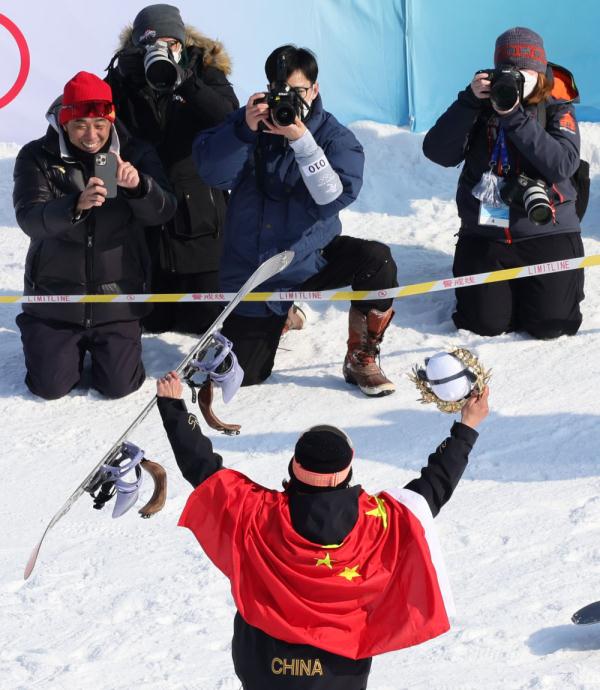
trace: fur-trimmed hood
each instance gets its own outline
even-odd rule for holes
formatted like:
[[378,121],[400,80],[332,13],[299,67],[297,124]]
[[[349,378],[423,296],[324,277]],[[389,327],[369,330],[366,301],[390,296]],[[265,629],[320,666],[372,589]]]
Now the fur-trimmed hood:
[[[203,63],[206,66],[211,66],[220,70],[227,76],[231,75],[232,67],[232,62],[230,57],[225,50],[223,45],[220,41],[211,39],[204,35],[193,27],[185,24],[185,47],[196,47],[202,49],[204,54]],[[133,47],[132,34],[134,26],[130,24],[124,27],[119,36],[119,50],[127,48]]]

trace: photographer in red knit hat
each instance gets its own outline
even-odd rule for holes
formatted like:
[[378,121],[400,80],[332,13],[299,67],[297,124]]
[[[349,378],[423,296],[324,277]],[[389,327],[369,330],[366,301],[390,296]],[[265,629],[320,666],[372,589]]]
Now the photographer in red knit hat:
[[[459,178],[456,200],[461,223],[455,250],[453,272],[456,277],[580,257],[584,254],[580,226],[589,193],[589,166],[580,160],[580,135],[573,104],[578,101],[578,92],[571,72],[548,61],[541,35],[527,28],[515,27],[502,33],[496,40],[493,68],[478,69],[469,84],[425,136],[422,150],[431,161],[447,167],[464,164]],[[520,280],[490,283],[456,291],[456,308],[453,318],[456,327],[489,336],[512,331],[525,331],[535,338],[547,339],[576,334],[583,320],[579,306],[583,298],[584,271],[576,270],[552,275],[537,275]]]
[[80,382],[86,351],[91,354],[91,386],[110,398],[120,398],[138,389],[146,378],[142,361],[140,318],[149,310],[144,304],[56,303],[52,295],[87,294],[145,293],[150,284],[149,261],[144,228],[165,222],[174,215],[176,203],[153,147],[131,137],[117,119],[110,86],[94,74],[79,71],[65,86],[63,94],[46,113],[50,125],[45,136],[24,146],[18,154],[14,170],[13,201],[18,224],[31,240],[25,266],[24,294],[40,296],[36,303],[26,304],[16,320],[21,332],[27,372],[25,382],[32,393],[48,400],[63,397]]

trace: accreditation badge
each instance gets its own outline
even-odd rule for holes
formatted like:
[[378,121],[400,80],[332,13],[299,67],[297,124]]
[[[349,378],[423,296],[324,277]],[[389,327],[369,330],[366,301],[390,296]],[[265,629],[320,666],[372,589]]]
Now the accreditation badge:
[[509,206],[503,203],[497,206],[492,205],[481,202],[480,207],[478,223],[479,225],[499,227],[504,228],[509,228]]

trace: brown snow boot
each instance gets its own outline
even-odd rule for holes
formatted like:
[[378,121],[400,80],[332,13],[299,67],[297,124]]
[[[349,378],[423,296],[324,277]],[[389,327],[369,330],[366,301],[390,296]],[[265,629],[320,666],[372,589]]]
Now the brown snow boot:
[[353,306],[349,313],[349,328],[348,349],[343,366],[343,375],[347,382],[358,386],[365,395],[372,397],[379,397],[395,393],[395,386],[385,375],[379,365],[379,346],[386,330],[394,314],[392,307],[384,312],[372,309],[365,315]]

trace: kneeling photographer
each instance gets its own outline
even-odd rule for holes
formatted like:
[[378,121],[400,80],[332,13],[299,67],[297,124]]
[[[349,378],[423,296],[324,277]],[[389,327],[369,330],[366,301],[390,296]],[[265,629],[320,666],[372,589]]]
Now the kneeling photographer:
[[[354,134],[324,109],[318,82],[318,63],[312,51],[286,44],[274,50],[265,61],[268,91],[252,94],[246,107],[232,114],[223,124],[199,135],[194,144],[194,154],[199,173],[207,184],[231,190],[225,225],[224,249],[221,265],[221,290],[236,292],[262,261],[282,250],[291,249],[295,254],[292,264],[261,288],[265,290],[322,290],[352,285],[354,290],[371,290],[396,286],[396,265],[386,244],[342,235],[339,213],[356,199],[363,183],[364,151]],[[243,385],[259,384],[270,376],[280,339],[287,326],[289,302],[242,302],[226,321],[222,333],[233,342],[237,358],[245,373]],[[393,316],[392,299],[352,302],[348,325],[348,344],[342,372],[346,382],[357,386],[366,396],[376,397],[394,393],[395,387],[381,369],[378,361],[381,342]]]
[[[460,276],[584,256],[579,225],[586,201],[578,196],[580,136],[573,106],[578,94],[572,75],[565,69],[547,61],[542,38],[530,29],[516,27],[501,34],[496,41],[493,69],[482,69],[426,135],[423,145],[424,154],[434,162],[447,167],[465,162],[459,179],[456,198],[461,224],[453,264],[454,276]],[[457,289],[454,325],[482,335],[495,335],[522,329],[537,338],[547,339],[578,332],[582,318],[579,305],[583,297],[583,270],[579,270]]]
[[[149,230],[148,237],[153,269],[152,293],[189,292],[214,292],[218,290],[218,275],[226,202],[225,193],[204,184],[198,176],[192,158],[192,143],[197,133],[222,121],[240,105],[227,78],[231,70],[231,62],[221,43],[205,37],[192,27],[184,24],[178,8],[165,4],[148,5],[137,14],[132,25],[124,29],[120,37],[121,45],[108,70],[107,80],[112,87],[115,103],[121,119],[134,135],[152,143],[157,150],[178,201],[177,213],[170,222]],[[214,319],[218,310],[217,304],[157,304],[144,322],[145,329],[155,332],[170,331],[201,333]]]

